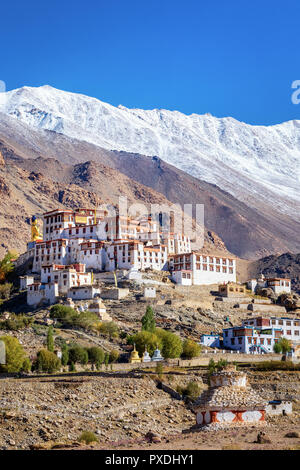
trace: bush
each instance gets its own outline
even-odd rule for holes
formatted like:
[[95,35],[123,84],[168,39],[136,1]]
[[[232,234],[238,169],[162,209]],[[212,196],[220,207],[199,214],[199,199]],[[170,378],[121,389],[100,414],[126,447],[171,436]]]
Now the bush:
[[165,330],[156,328],[155,333],[161,340],[162,344],[162,349],[161,351],[162,355],[165,359],[168,358],[177,358],[181,356],[183,349],[183,345],[181,340],[179,336],[175,334]]
[[0,341],[3,341],[5,345],[6,357],[6,364],[0,364],[0,371],[10,373],[17,373],[27,368],[28,364],[27,357],[25,352],[23,348],[19,342],[18,339],[11,336],[0,336]]
[[90,347],[92,348],[88,348],[88,358],[91,363],[97,366],[101,365],[104,361],[104,351],[99,347]]
[[117,325],[117,324],[112,321],[110,322],[103,322],[99,324],[97,328],[99,332],[105,336],[108,336],[110,339],[119,337],[119,329]]
[[110,363],[113,363],[118,361],[119,357],[119,352],[116,350],[114,349],[110,351],[109,360]]
[[52,352],[47,350],[48,349],[42,349],[37,353],[37,357],[35,362],[34,365],[34,369],[40,372],[53,373],[57,371],[61,368],[61,362],[57,356]]
[[85,444],[89,444],[94,442],[98,442],[98,439],[96,435],[92,432],[88,431],[85,431],[80,435],[79,440],[80,442],[84,442]]
[[62,356],[61,361],[63,366],[66,366],[68,364],[69,360],[69,352],[68,347],[66,343],[64,343],[62,347]]
[[135,343],[137,351],[139,352],[140,356],[144,353],[146,346],[151,357],[153,355],[154,351],[157,347],[161,349],[162,347],[162,340],[154,333],[144,330],[143,330],[133,335],[128,338],[128,344],[133,344]]
[[156,325],[155,321],[154,314],[153,310],[151,306],[147,306],[146,312],[144,316],[142,318],[142,330],[148,331],[150,332],[154,332],[155,330]]
[[54,352],[54,343],[53,330],[53,326],[51,326],[48,328],[47,337],[47,347],[48,351],[53,352]]
[[28,327],[32,325],[34,320],[33,319],[33,318],[28,317],[25,315],[18,315],[12,314],[9,319],[4,320],[0,321],[0,329],[3,329],[13,331],[17,331]]
[[198,383],[193,381],[190,381],[187,386],[185,390],[185,395],[191,399],[194,400],[200,395],[201,389]]
[[186,339],[183,343],[183,348],[182,357],[188,359],[192,359],[192,358],[200,356],[201,351],[201,347],[194,341],[190,339]]
[[68,327],[77,327],[89,330],[96,328],[99,323],[99,319],[97,315],[91,312],[86,311],[79,313],[71,307],[64,305],[58,304],[51,307],[50,312],[50,317],[55,319],[59,321],[63,326]]
[[12,290],[13,284],[11,283],[3,283],[5,284],[0,284],[0,299],[9,299]]
[[79,363],[83,365],[86,365],[88,362],[88,354],[87,350],[82,347],[78,345],[75,346],[69,349],[69,363],[75,363],[73,364]]
[[24,361],[22,366],[21,371],[27,373],[31,371],[31,369],[32,365],[30,360],[27,356]]

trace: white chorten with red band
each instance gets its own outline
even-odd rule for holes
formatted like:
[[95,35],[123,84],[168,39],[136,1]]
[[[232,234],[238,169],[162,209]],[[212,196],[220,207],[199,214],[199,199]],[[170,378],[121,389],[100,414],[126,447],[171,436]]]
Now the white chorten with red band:
[[198,425],[206,425],[214,423],[232,424],[243,423],[257,423],[265,420],[266,401],[259,397],[248,384],[248,380],[245,373],[236,371],[235,366],[231,365],[225,367],[222,371],[213,374],[210,378],[210,386],[196,401],[193,406],[193,409],[196,414],[196,421]]

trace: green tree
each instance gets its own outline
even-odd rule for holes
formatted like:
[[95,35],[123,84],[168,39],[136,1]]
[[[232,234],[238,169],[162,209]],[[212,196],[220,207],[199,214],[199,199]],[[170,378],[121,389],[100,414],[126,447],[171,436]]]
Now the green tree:
[[62,347],[62,356],[61,361],[63,366],[66,366],[68,364],[69,360],[69,352],[68,347],[66,343],[64,343]]
[[290,341],[286,338],[282,337],[284,338],[280,338],[278,342],[274,344],[273,351],[274,349],[274,352],[279,354],[281,353],[284,355],[291,351],[291,345]]
[[155,371],[159,378],[162,379],[163,375],[163,365],[159,360],[158,362],[157,360],[156,365]]
[[61,362],[57,356],[53,352],[46,350],[48,349],[43,349],[39,351],[38,351],[36,360],[34,364],[34,369],[40,372],[54,373],[55,372],[59,370],[61,366]]
[[106,369],[108,368],[109,360],[109,353],[105,353],[104,364],[105,362]]
[[145,314],[142,318],[142,330],[153,332],[155,331],[156,326],[153,309],[152,308],[151,306],[147,306],[146,312]]
[[104,361],[104,351],[99,347],[91,347],[89,348],[88,349],[88,357],[91,364],[98,366],[102,364]]
[[24,365],[26,368],[26,361],[27,357],[25,352],[23,348],[19,342],[18,339],[11,336],[0,336],[0,341],[3,341],[5,345],[6,359],[6,364],[0,364],[0,372],[15,373],[22,371]]
[[112,363],[117,362],[117,361],[119,358],[119,352],[116,350],[114,349],[110,351],[109,358],[109,362]]
[[54,343],[53,330],[53,326],[49,326],[47,334],[47,347],[48,351],[53,352],[54,352]]
[[156,328],[155,333],[161,340],[162,342],[162,348],[161,352],[163,357],[166,358],[177,358],[181,356],[183,349],[183,345],[181,340],[179,336],[171,332],[162,329]]
[[8,251],[4,257],[0,262],[0,282],[2,283],[8,278],[10,273],[14,272],[14,265],[12,260],[18,257],[17,253],[13,251]]
[[13,284],[11,283],[5,282],[4,284],[0,284],[0,299],[4,299],[5,300],[9,299],[12,290]]
[[200,356],[201,350],[201,346],[194,341],[190,339],[186,339],[183,343],[183,349],[182,356],[187,359],[192,359],[192,358]]
[[119,330],[118,326],[115,322],[111,321],[112,322],[103,322],[100,324],[99,324],[97,328],[99,332],[105,336],[107,336],[111,339],[116,338],[119,336]]
[[88,360],[88,354],[86,350],[82,347],[78,345],[75,345],[75,346],[69,349],[69,363],[75,363],[73,364],[79,363],[83,365],[87,364]]
[[128,338],[128,344],[133,344],[135,343],[137,351],[139,352],[140,356],[144,353],[146,346],[151,357],[153,355],[154,351],[157,347],[160,349],[162,348],[162,340],[154,333],[144,330],[141,331],[133,335]]

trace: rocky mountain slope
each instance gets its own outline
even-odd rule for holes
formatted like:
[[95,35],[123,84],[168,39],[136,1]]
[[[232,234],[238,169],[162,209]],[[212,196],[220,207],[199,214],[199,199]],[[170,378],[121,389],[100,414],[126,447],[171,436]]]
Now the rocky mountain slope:
[[[58,181],[53,178],[50,171],[48,176],[45,169],[43,173],[32,169],[25,169],[5,160],[0,152],[1,157],[0,164],[0,257],[9,249],[15,249],[20,252],[25,251],[26,242],[30,240],[30,219],[32,215],[39,215],[52,209],[61,208],[97,207],[101,204],[110,204],[115,205],[118,201],[119,196],[127,196],[129,203],[141,202],[147,207],[151,204],[172,205],[169,201],[161,194],[127,177],[116,170],[100,165],[94,168],[89,164],[71,167],[72,176],[68,182],[63,178]],[[221,239],[215,233],[204,231],[204,245],[208,250],[227,251]],[[55,167],[58,172],[69,174],[70,168],[59,164],[47,161],[53,172]]]
[[258,275],[259,273],[263,273],[266,276],[283,277],[287,277],[292,279],[292,289],[299,293],[300,293],[300,253],[296,254],[289,253],[285,253],[277,257],[273,255],[271,256],[265,257],[254,262],[249,265],[249,273],[250,277]]
[[[300,225],[292,217],[281,214],[276,207],[267,206],[262,203],[255,209],[250,207],[216,186],[193,177],[158,158],[132,153],[106,150],[86,142],[70,138],[52,131],[36,130],[11,117],[0,114],[0,148],[7,161],[27,170],[41,173],[56,182],[79,185],[95,192],[99,186],[93,174],[101,173],[103,166],[117,171],[139,184],[155,190],[163,195],[170,201],[177,204],[204,204],[205,225],[209,231],[214,232],[223,240],[228,250],[243,258],[256,258],[275,253],[279,254],[287,251],[300,252]],[[115,185],[102,179],[101,190],[103,196],[109,197],[111,189],[115,195]]]
[[299,212],[300,196],[299,190],[300,166],[300,121],[292,121],[274,126],[251,126],[229,117],[219,119],[209,115],[185,115],[177,111],[129,109],[122,106],[115,107],[94,98],[55,89],[49,86],[36,88],[25,87],[7,92],[5,101],[0,110],[7,116],[13,117],[15,122],[22,122],[35,129],[43,129],[88,142],[109,150],[121,150],[159,157],[190,174],[208,182],[216,184],[222,189],[254,208],[262,204],[268,207],[276,207],[281,213],[291,215],[299,221]]

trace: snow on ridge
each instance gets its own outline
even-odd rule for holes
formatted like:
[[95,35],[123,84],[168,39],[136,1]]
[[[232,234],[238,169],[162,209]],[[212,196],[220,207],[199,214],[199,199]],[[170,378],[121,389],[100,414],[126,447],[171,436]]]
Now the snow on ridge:
[[38,88],[26,87],[6,92],[6,103],[0,107],[1,111],[37,129],[45,129],[62,133],[69,137],[89,142],[109,150],[122,150],[151,156],[155,155],[192,175],[216,184],[241,200],[247,200],[253,196],[267,200],[271,197],[283,212],[292,213],[292,203],[300,204],[299,186],[300,182],[300,121],[291,121],[271,126],[252,126],[230,117],[218,118],[209,114],[199,115],[195,114],[185,115],[179,111],[130,109],[120,105],[116,107],[97,99],[80,94],[62,91],[47,85]]

